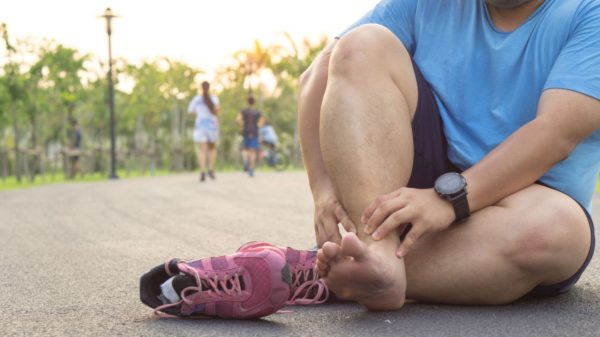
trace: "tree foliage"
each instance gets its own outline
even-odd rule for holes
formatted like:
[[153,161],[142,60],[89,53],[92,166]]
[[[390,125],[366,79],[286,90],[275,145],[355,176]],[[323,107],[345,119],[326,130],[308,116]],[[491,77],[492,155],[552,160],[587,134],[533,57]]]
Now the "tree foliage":
[[[108,147],[107,78],[106,65],[93,55],[83,55],[77,50],[52,41],[14,41],[9,38],[7,26],[0,27],[4,43],[2,53],[6,56],[0,72],[0,151],[18,146],[18,150],[41,147],[45,158],[55,156],[68,145],[67,132],[70,119],[78,119],[84,134],[84,152],[103,157],[95,158],[95,162],[105,161]],[[117,139],[120,168],[129,165],[127,161],[133,161],[135,165],[176,170],[191,168],[194,164],[194,146],[191,140],[192,121],[186,110],[188,103],[198,90],[198,77],[203,71],[185,63],[167,58],[156,58],[134,65],[120,58],[115,64],[117,125]],[[283,145],[293,150],[297,146],[296,117],[298,78],[328,41],[324,39],[315,44],[305,40],[297,43],[287,35],[288,45],[263,45],[257,40],[250,50],[240,50],[232,55],[233,65],[219,69],[212,83],[213,93],[218,94],[221,104],[220,124],[221,128],[220,165],[230,165],[239,159],[240,126],[235,123],[235,116],[245,106],[247,97],[251,94],[257,99],[258,107],[277,130]],[[105,166],[94,164],[92,169],[103,170]]]

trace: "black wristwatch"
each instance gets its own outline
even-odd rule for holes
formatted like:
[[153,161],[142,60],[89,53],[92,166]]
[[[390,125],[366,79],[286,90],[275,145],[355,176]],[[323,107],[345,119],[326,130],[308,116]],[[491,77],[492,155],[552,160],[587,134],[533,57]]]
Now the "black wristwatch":
[[454,222],[459,222],[464,220],[470,216],[470,212],[467,197],[467,188],[466,190],[467,183],[465,178],[459,173],[450,172],[442,175],[436,179],[434,187],[439,196],[451,202],[454,209],[456,218]]

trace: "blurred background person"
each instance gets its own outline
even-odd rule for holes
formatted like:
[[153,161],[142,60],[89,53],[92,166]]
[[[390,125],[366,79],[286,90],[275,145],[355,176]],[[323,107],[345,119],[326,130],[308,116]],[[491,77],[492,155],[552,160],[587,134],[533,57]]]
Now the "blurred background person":
[[253,177],[259,146],[259,127],[262,123],[262,112],[254,107],[255,101],[254,96],[249,96],[247,100],[248,106],[239,112],[236,121],[240,124],[242,124],[243,144],[242,156],[244,163],[244,168],[250,177]]
[[259,129],[259,138],[264,148],[267,152],[267,156],[266,157],[270,165],[275,165],[276,158],[274,154],[275,154],[275,150],[277,145],[278,139],[276,132],[274,128],[267,120],[263,120],[263,124]]
[[71,126],[68,132],[68,142],[69,146],[67,154],[69,159],[70,168],[69,172],[69,176],[71,179],[75,178],[77,174],[80,174],[80,159],[81,147],[82,135],[80,127],[77,119],[72,118],[70,121]]
[[194,126],[193,139],[196,144],[196,150],[200,174],[200,182],[206,181],[206,175],[212,179],[216,179],[214,170],[217,153],[216,144],[219,138],[219,122],[217,117],[219,112],[219,101],[217,96],[210,94],[210,86],[209,82],[205,81],[201,83],[201,92],[192,99],[188,107],[188,113],[195,115],[195,122]]

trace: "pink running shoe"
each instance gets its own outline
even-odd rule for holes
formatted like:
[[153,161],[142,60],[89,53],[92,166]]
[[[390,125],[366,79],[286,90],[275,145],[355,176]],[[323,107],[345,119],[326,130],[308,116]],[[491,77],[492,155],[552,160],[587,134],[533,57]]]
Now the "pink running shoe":
[[[142,302],[155,310],[156,315],[167,317],[218,317],[228,319],[250,319],[263,317],[273,313],[283,307],[290,294],[291,275],[283,253],[272,250],[241,252],[226,256],[209,257],[191,261],[173,259],[162,265],[157,266],[141,277],[140,284],[140,297]],[[173,302],[165,298],[162,287],[167,283],[172,287],[171,299],[173,295],[177,300]]]
[[319,276],[315,269],[317,250],[297,250],[289,247],[285,248],[279,247],[266,242],[252,241],[241,246],[237,252],[249,252],[256,251],[278,249],[284,253],[291,272],[291,291],[290,296],[286,304],[289,305],[311,305],[320,304],[326,302],[330,295],[328,288]]

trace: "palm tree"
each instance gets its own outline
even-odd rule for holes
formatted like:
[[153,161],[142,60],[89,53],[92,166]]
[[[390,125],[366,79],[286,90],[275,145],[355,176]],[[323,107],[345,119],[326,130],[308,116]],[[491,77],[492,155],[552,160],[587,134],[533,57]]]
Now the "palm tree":
[[243,84],[247,83],[248,91],[249,96],[253,94],[253,83],[256,79],[256,76],[270,64],[272,51],[272,47],[264,48],[258,40],[255,39],[253,49],[249,50],[243,50],[235,53],[234,56],[243,75]]

